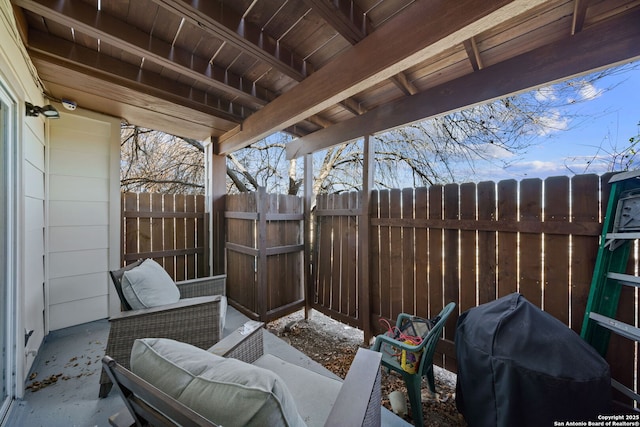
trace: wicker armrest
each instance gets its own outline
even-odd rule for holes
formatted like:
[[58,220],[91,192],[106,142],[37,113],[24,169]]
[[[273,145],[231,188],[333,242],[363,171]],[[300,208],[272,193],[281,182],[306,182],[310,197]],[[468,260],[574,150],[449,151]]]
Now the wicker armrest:
[[211,295],[226,295],[226,275],[220,275],[208,277],[175,282],[180,292],[181,298],[188,298]]
[[[155,308],[136,310],[121,313],[110,318],[110,330],[105,354],[111,357],[124,367],[128,368],[132,345],[136,338],[168,338],[187,343],[203,349],[207,349],[220,340],[222,332],[219,326],[221,295],[184,299],[176,303]],[[105,397],[111,388],[111,383],[105,373],[101,376],[99,397]]]
[[327,420],[325,426],[347,425],[352,426],[379,426],[381,422],[381,353],[359,348],[355,358],[350,368]]
[[208,351],[219,356],[238,359],[247,363],[252,363],[263,355],[264,351],[263,338],[263,331],[264,323],[256,321],[248,321],[237,330],[225,337],[209,349]]
[[133,310],[121,312],[110,317],[108,321],[113,322],[134,318],[138,318],[142,316],[152,316],[157,313],[167,313],[173,311],[180,311],[187,310],[191,307],[193,307],[214,302],[219,303],[221,299],[221,295],[212,295],[208,296],[203,296],[199,297],[182,299],[175,303],[152,308]]

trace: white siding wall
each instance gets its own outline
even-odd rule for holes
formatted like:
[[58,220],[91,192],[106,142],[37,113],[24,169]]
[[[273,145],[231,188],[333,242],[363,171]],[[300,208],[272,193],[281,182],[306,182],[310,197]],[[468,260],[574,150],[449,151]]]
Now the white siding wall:
[[117,265],[119,221],[111,210],[119,211],[119,200],[117,188],[119,181],[119,140],[120,120],[78,110],[68,114],[59,108],[62,114],[61,119],[52,123],[50,128],[48,230],[49,257],[48,262],[48,276],[49,328],[54,330],[107,317],[109,313],[109,293],[108,270]]
[[[44,122],[38,118],[33,118],[25,121],[23,137],[24,159],[23,171],[24,181],[24,274],[24,300],[23,313],[24,329],[33,333],[27,344],[25,351],[26,363],[25,375],[33,361],[46,332],[44,320],[45,312],[45,264],[45,143]],[[22,339],[21,333],[17,339]]]
[[[29,370],[47,331],[44,323],[45,301],[44,295],[45,273],[45,236],[46,218],[45,214],[46,142],[45,122],[42,118],[24,117],[24,102],[28,101],[38,105],[43,105],[42,89],[36,78],[35,68],[29,60],[14,21],[12,6],[9,0],[0,0],[0,82],[17,104],[18,120],[16,131],[18,140],[14,148],[18,159],[16,181],[14,187],[17,200],[16,220],[17,226],[16,234],[17,238],[15,255],[17,266],[16,276],[17,282],[15,312],[15,325],[16,347],[14,357],[16,365],[16,392],[18,398],[22,396],[25,375]],[[24,347],[24,331],[32,330],[33,334]]]

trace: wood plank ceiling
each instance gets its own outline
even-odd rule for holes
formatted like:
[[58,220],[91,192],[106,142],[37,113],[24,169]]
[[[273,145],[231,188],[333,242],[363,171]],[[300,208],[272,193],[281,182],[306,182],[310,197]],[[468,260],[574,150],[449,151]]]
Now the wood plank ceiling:
[[44,94],[54,100],[72,99],[81,107],[115,116],[130,123],[199,140],[211,138],[219,155],[237,150],[282,129],[298,137],[286,150],[290,158],[342,142],[582,73],[640,58],[640,0],[206,0],[11,0],[25,45],[42,81]]

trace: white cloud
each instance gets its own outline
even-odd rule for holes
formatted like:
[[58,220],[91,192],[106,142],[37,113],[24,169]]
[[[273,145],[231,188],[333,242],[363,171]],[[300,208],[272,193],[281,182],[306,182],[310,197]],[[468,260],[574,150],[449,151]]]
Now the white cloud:
[[545,136],[555,132],[564,130],[568,128],[570,121],[569,117],[564,117],[557,111],[550,111],[549,114],[541,117],[538,120],[541,126],[537,130],[537,134],[540,136]]
[[498,160],[503,160],[515,157],[513,153],[498,145],[494,144],[490,144],[482,144],[475,147],[476,150],[483,153],[487,157]]
[[534,94],[536,100],[540,101],[540,102],[557,99],[554,88],[551,86],[546,86],[548,87],[543,87],[536,90]]
[[582,100],[592,100],[598,98],[605,92],[601,89],[597,89],[594,85],[590,83],[585,83],[581,88],[579,92],[580,96]]

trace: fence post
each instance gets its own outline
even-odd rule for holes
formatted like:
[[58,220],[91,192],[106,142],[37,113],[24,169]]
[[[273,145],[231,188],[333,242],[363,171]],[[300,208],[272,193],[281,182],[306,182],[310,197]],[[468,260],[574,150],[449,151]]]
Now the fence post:
[[311,209],[313,194],[313,155],[307,154],[304,158],[304,228],[303,240],[304,248],[303,260],[304,264],[303,273],[303,287],[305,303],[305,318],[309,319],[311,315],[313,291],[313,282],[311,278],[311,259],[312,249],[311,245],[312,241],[311,235],[312,231],[311,224]]
[[374,164],[369,135],[365,135],[364,139],[363,166],[363,187],[361,195],[360,217],[358,234],[360,251],[359,258],[359,299],[359,313],[364,334],[365,346],[369,343],[372,337],[370,295],[371,290],[370,281],[370,265],[369,261],[370,253],[369,235],[370,231],[370,224],[369,217],[371,192],[373,184],[373,170]]
[[261,319],[265,321],[268,308],[267,275],[267,215],[266,215],[268,207],[266,189],[263,187],[259,187],[256,192],[256,204],[258,216],[258,234],[257,243],[258,247],[257,274],[257,311]]

